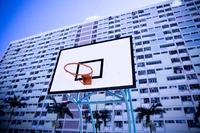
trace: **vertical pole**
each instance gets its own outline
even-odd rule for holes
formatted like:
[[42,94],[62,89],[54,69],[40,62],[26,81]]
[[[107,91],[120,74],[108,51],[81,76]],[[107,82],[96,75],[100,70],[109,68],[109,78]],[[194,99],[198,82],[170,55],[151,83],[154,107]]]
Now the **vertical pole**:
[[[80,129],[80,133],[83,133],[83,120],[82,117],[83,119],[82,113],[82,109],[79,107],[82,105],[78,105],[76,101],[76,103],[76,104],[78,108],[80,118],[79,125]],[[81,93],[77,93],[76,96],[76,100],[77,102],[79,100],[80,94]]]
[[126,107],[127,111],[128,125],[128,129],[129,133],[131,133],[131,125],[130,112],[128,104],[127,95],[125,94],[125,90],[121,90],[121,92],[123,96]]
[[131,111],[132,119],[132,121],[134,133],[136,133],[136,125],[134,116],[134,112],[133,107],[131,94],[130,89],[127,89],[128,93],[129,102]]
[[[78,109],[80,118],[79,125],[80,123],[80,133],[83,133],[83,122],[82,115],[82,111],[80,107],[77,103],[77,99],[76,101],[69,93],[67,96],[71,99],[70,100],[74,101],[72,102],[75,103]],[[77,95],[76,100],[78,96],[79,99],[79,93],[77,93],[76,95],[76,97]]]
[[[94,124],[95,126],[93,115],[90,104],[88,104],[88,107],[90,112],[92,123],[92,128],[94,133],[96,133],[95,127]],[[87,102],[89,102],[88,96],[87,98]],[[87,93],[86,92],[86,94],[87,94]]]

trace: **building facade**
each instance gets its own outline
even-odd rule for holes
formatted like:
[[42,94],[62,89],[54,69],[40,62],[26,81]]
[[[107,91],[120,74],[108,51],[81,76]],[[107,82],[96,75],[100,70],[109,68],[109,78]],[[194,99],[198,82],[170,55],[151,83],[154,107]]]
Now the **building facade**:
[[[137,88],[131,88],[132,99],[134,108],[151,106],[152,102],[157,103],[162,103],[163,108],[166,112],[162,117],[153,115],[152,119],[157,128],[157,132],[174,133],[183,132],[187,133],[200,131],[193,119],[193,115],[197,110],[196,108],[200,99],[200,0],[183,0],[181,4],[172,6],[173,0],[143,8],[115,15],[108,16],[97,20],[73,25],[39,34],[11,42],[0,62],[0,107],[5,113],[0,118],[0,127],[2,131],[5,128],[10,121],[9,132],[17,133],[31,132],[46,133],[53,132],[52,122],[56,119],[56,114],[51,113],[47,113],[45,108],[49,103],[49,97],[47,93],[58,56],[59,51],[62,49],[84,45],[127,36],[132,36],[134,54]],[[110,110],[112,119],[108,122],[106,126],[101,128],[101,133],[128,133],[126,110],[123,103],[110,103],[108,104],[102,104],[98,106],[99,109],[106,108]],[[66,116],[59,116],[59,121],[60,125],[56,131],[60,133],[79,133],[79,117],[77,108],[73,103],[69,106],[74,116],[74,120]],[[16,108],[13,118],[9,121],[9,105],[4,103],[5,99],[14,95],[20,95],[28,105],[26,108],[20,107]],[[112,99],[112,97],[102,91],[89,98],[93,100],[104,99]],[[137,132],[146,132],[150,130],[143,127],[143,122],[136,121],[136,128]],[[55,97],[58,102],[64,102],[68,100],[66,94],[56,94]],[[91,123],[84,122],[84,133],[92,133]],[[41,103],[37,103],[40,95],[45,95],[45,101]],[[83,106],[82,108],[83,112],[87,108]],[[112,91],[119,94],[118,90]]]

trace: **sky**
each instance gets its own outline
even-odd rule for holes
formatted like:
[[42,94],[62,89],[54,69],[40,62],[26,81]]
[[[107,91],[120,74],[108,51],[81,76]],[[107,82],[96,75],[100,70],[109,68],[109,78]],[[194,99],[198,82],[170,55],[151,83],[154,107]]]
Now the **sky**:
[[84,22],[86,18],[97,15],[98,16],[106,16],[119,13],[146,6],[165,1],[168,0],[0,0],[0,60],[7,49],[10,42],[16,40],[40,33],[70,25]]

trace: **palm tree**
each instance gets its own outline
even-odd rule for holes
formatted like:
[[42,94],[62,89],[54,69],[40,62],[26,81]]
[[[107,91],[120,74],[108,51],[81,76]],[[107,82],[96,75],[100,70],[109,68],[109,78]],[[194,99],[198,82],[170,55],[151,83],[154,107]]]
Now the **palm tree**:
[[[69,109],[67,105],[70,103],[73,103],[70,101],[68,101],[64,103],[57,103],[57,102],[54,97],[50,96],[49,99],[53,101],[53,105],[51,106],[48,105],[46,108],[48,113],[52,112],[57,114],[55,122],[53,124],[54,127],[55,125],[54,132],[56,132],[56,129],[59,125],[58,120],[58,116],[67,114],[68,115],[73,119],[73,115]],[[45,96],[41,96],[38,101],[38,103],[44,100]]]
[[150,116],[159,114],[160,115],[162,116],[163,113],[166,113],[163,109],[159,108],[156,107],[162,107],[162,104],[160,103],[154,104],[153,102],[153,104],[150,108],[140,107],[139,107],[133,111],[138,112],[136,119],[140,122],[141,122],[144,117],[146,117],[146,121],[145,126],[147,129],[149,126],[150,130],[150,133],[152,133],[152,131],[156,131],[156,128],[152,121],[151,122]]
[[[111,113],[107,110],[106,109],[98,111],[97,109],[97,105],[96,108],[96,109],[97,110],[93,111],[93,117],[96,121],[95,120],[95,125],[96,133],[97,133],[98,128],[100,132],[101,129],[100,128],[102,123],[104,123],[104,127],[105,125],[106,127],[107,119],[110,119],[110,115],[108,114]],[[90,122],[91,120],[91,116],[87,115],[89,114],[89,110],[86,110],[85,113],[85,117],[87,122]]]
[[199,123],[200,113],[200,103],[199,101],[197,108],[197,112],[194,113],[194,118],[195,122],[199,125],[198,127],[200,127],[200,122]]
[[[10,106],[10,110],[9,108],[10,112],[9,111],[10,115],[9,121],[11,121],[13,115],[16,108],[17,107],[26,107],[27,103],[21,101],[26,99],[22,98],[24,97],[20,98],[20,96],[13,95],[15,96],[13,97],[9,97],[6,101],[5,99],[5,103],[8,103]],[[7,129],[9,129],[10,122],[8,122]]]

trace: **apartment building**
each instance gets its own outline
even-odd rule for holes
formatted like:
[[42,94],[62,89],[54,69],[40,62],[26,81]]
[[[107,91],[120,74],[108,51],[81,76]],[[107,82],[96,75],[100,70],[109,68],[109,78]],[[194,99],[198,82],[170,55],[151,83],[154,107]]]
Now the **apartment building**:
[[[163,109],[167,112],[161,116],[153,116],[152,119],[156,126],[157,132],[170,133],[191,133],[200,131],[193,119],[193,115],[197,110],[196,108],[200,99],[200,0],[184,0],[179,4],[174,6],[173,1],[169,1],[119,14],[109,16],[92,21],[68,26],[17,40],[11,42],[0,62],[0,107],[5,112],[3,116],[0,116],[0,128],[2,131],[10,121],[10,132],[15,133],[35,133],[53,133],[52,123],[56,118],[56,114],[51,113],[47,113],[45,108],[49,103],[49,97],[47,94],[57,60],[59,51],[62,49],[74,47],[128,36],[132,36],[136,76],[136,88],[130,88],[134,109],[138,107],[149,107],[153,103],[162,103]],[[111,119],[106,126],[101,126],[101,133],[128,133],[126,110],[124,103],[106,103],[98,106],[99,109],[105,108],[111,111]],[[78,110],[75,104],[69,105],[75,119],[70,119],[67,115],[63,116],[59,116],[60,127],[56,129],[58,133],[77,133],[80,131]],[[5,99],[14,95],[19,95],[24,98],[28,106],[24,108],[22,107],[16,108],[13,118],[9,121],[9,105],[4,103]],[[97,94],[90,97],[91,100],[106,99],[112,99],[113,97],[103,91],[99,91]],[[147,132],[149,129],[144,128],[143,123],[136,120],[136,129],[138,133]],[[54,94],[55,97],[58,102],[66,102],[68,99],[66,94]],[[91,123],[87,123],[84,119],[84,133],[93,133]],[[38,104],[38,99],[41,95],[45,95],[45,101]],[[82,105],[82,111],[86,110],[87,106]],[[114,92],[120,95],[120,90],[114,90]]]

